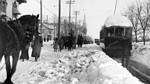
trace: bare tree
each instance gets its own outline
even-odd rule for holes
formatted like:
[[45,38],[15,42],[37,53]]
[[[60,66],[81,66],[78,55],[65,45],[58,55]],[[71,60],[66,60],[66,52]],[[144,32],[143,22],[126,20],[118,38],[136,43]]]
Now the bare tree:
[[138,32],[140,29],[138,26],[139,24],[137,16],[136,6],[133,4],[131,5],[130,5],[125,13],[125,16],[127,16],[131,22],[132,23],[133,31],[135,36],[135,40],[137,43],[138,39],[137,36],[138,38]]
[[149,7],[150,9],[149,2],[144,2],[146,3],[141,4],[143,3],[138,4],[137,9],[137,16],[141,27],[143,32],[143,43],[145,46],[145,40],[146,42],[145,37],[146,31],[148,27],[149,19],[150,14],[150,10]]

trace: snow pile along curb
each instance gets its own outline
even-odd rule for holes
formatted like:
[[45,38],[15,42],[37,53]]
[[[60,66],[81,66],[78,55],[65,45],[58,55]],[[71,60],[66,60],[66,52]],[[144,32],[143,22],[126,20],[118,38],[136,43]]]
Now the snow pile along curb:
[[[95,63],[95,67],[96,66],[98,67],[98,72],[100,80],[98,81],[102,84],[144,84],[142,83],[135,77],[125,68],[121,66],[122,65],[118,63],[106,55],[106,54],[102,52],[98,52],[96,53],[91,57],[94,57],[95,61],[94,65]],[[93,64],[91,68],[91,71],[93,66],[94,68]]]
[[[142,84],[138,79],[134,77],[124,68],[118,63],[112,59],[103,52],[100,49],[97,45],[85,45],[87,46],[83,46],[83,48],[79,48],[72,51],[61,51],[63,52],[49,54],[47,50],[50,47],[46,47],[44,51],[43,55],[40,61],[36,62],[30,62],[28,61],[22,64],[23,63],[19,63],[20,67],[19,65],[18,68],[22,68],[21,66],[26,65],[24,64],[28,65],[22,69],[26,70],[24,71],[20,71],[23,73],[17,73],[15,74],[13,79],[15,84]],[[58,59],[54,59],[55,56]],[[30,68],[28,67],[27,66],[30,66]],[[21,69],[16,69],[19,70]],[[46,55],[45,53],[46,51]]]

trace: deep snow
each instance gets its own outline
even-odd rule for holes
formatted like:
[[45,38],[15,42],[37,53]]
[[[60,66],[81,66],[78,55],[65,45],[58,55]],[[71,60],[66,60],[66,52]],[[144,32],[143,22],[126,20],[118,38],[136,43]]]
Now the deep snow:
[[137,61],[138,62],[148,67],[149,69],[150,67],[150,60],[149,62],[150,58],[150,42],[146,42],[146,45],[142,45],[144,44],[141,42],[137,43],[133,43],[133,48],[131,52],[132,52],[132,55],[131,60]]
[[[52,46],[50,42],[46,42],[43,47],[42,50],[40,59],[38,59],[38,62],[34,62],[34,58],[30,57],[30,59],[31,60],[22,62],[23,61],[19,60],[16,73],[14,75],[12,79],[15,84],[142,84],[137,78],[132,76],[127,70],[127,69],[122,67],[121,64],[118,63],[112,59],[103,52],[101,50],[96,44],[84,45],[84,47],[83,48],[79,48],[75,50],[71,51],[64,50],[61,52],[53,52]],[[5,66],[1,68],[0,69],[0,81],[2,81],[5,79],[6,73],[4,68]],[[4,62],[2,59],[1,66],[2,66]],[[29,53],[31,54],[32,49],[30,49]]]

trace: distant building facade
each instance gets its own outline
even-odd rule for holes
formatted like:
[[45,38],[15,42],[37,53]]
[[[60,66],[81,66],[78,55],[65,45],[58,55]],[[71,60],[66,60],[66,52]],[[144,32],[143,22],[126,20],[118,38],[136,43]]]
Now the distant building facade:
[[[83,23],[75,25],[74,21],[73,23],[72,21],[69,28],[69,22],[67,17],[61,17],[60,33],[60,34],[62,36],[69,36],[69,35],[71,28],[74,32],[74,35],[80,35],[78,34],[85,36],[86,34],[87,29],[86,28],[86,21],[84,16]],[[56,37],[58,37],[58,22],[56,19],[55,21],[50,23],[49,21],[48,23],[48,19],[47,21],[43,21],[42,28],[39,28],[39,30],[42,35],[43,40],[45,39],[48,40],[46,39],[52,40]]]
[[8,4],[6,0],[0,0],[0,14],[6,14],[7,4],[8,6]]
[[53,40],[54,36],[54,27],[53,23],[51,23],[43,22],[41,32],[43,40],[50,41],[48,40]]
[[18,10],[19,4],[24,3],[27,1],[25,0],[0,0],[0,16],[3,15],[9,16],[7,17],[14,19],[12,18],[16,18],[18,14],[20,14]]

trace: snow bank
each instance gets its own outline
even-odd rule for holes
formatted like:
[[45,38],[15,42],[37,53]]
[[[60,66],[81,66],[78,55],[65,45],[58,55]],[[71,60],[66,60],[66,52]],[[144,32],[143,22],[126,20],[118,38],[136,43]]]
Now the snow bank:
[[44,46],[42,51],[40,60],[38,60],[38,62],[31,61],[33,60],[31,58],[30,61],[24,61],[26,62],[19,61],[18,63],[17,70],[14,76],[13,75],[13,80],[15,84],[142,84],[138,79],[134,77],[124,68],[119,64],[104,53],[105,52],[100,51],[101,49],[96,44],[84,45],[83,48],[79,48],[75,50],[71,51],[63,50],[60,54],[60,52],[57,53],[53,52],[53,50],[49,43],[44,43]]
[[134,42],[132,51],[132,55],[131,59],[138,62],[143,64],[147,66],[149,69],[150,67],[150,60],[149,62],[150,58],[150,52],[149,54],[150,48],[150,43],[146,43],[146,45],[144,45],[141,43],[135,43]]
[[[106,55],[104,55],[106,54],[102,52],[98,52],[93,56],[97,56],[97,60],[96,58],[97,62],[96,60],[97,63],[95,63],[95,66],[97,66],[99,71],[98,70],[99,74],[99,78],[101,78],[100,80],[100,84],[142,84],[136,77],[132,76],[132,75],[127,69],[122,67],[121,64],[119,64],[115,61]],[[97,82],[96,84],[98,84]]]

